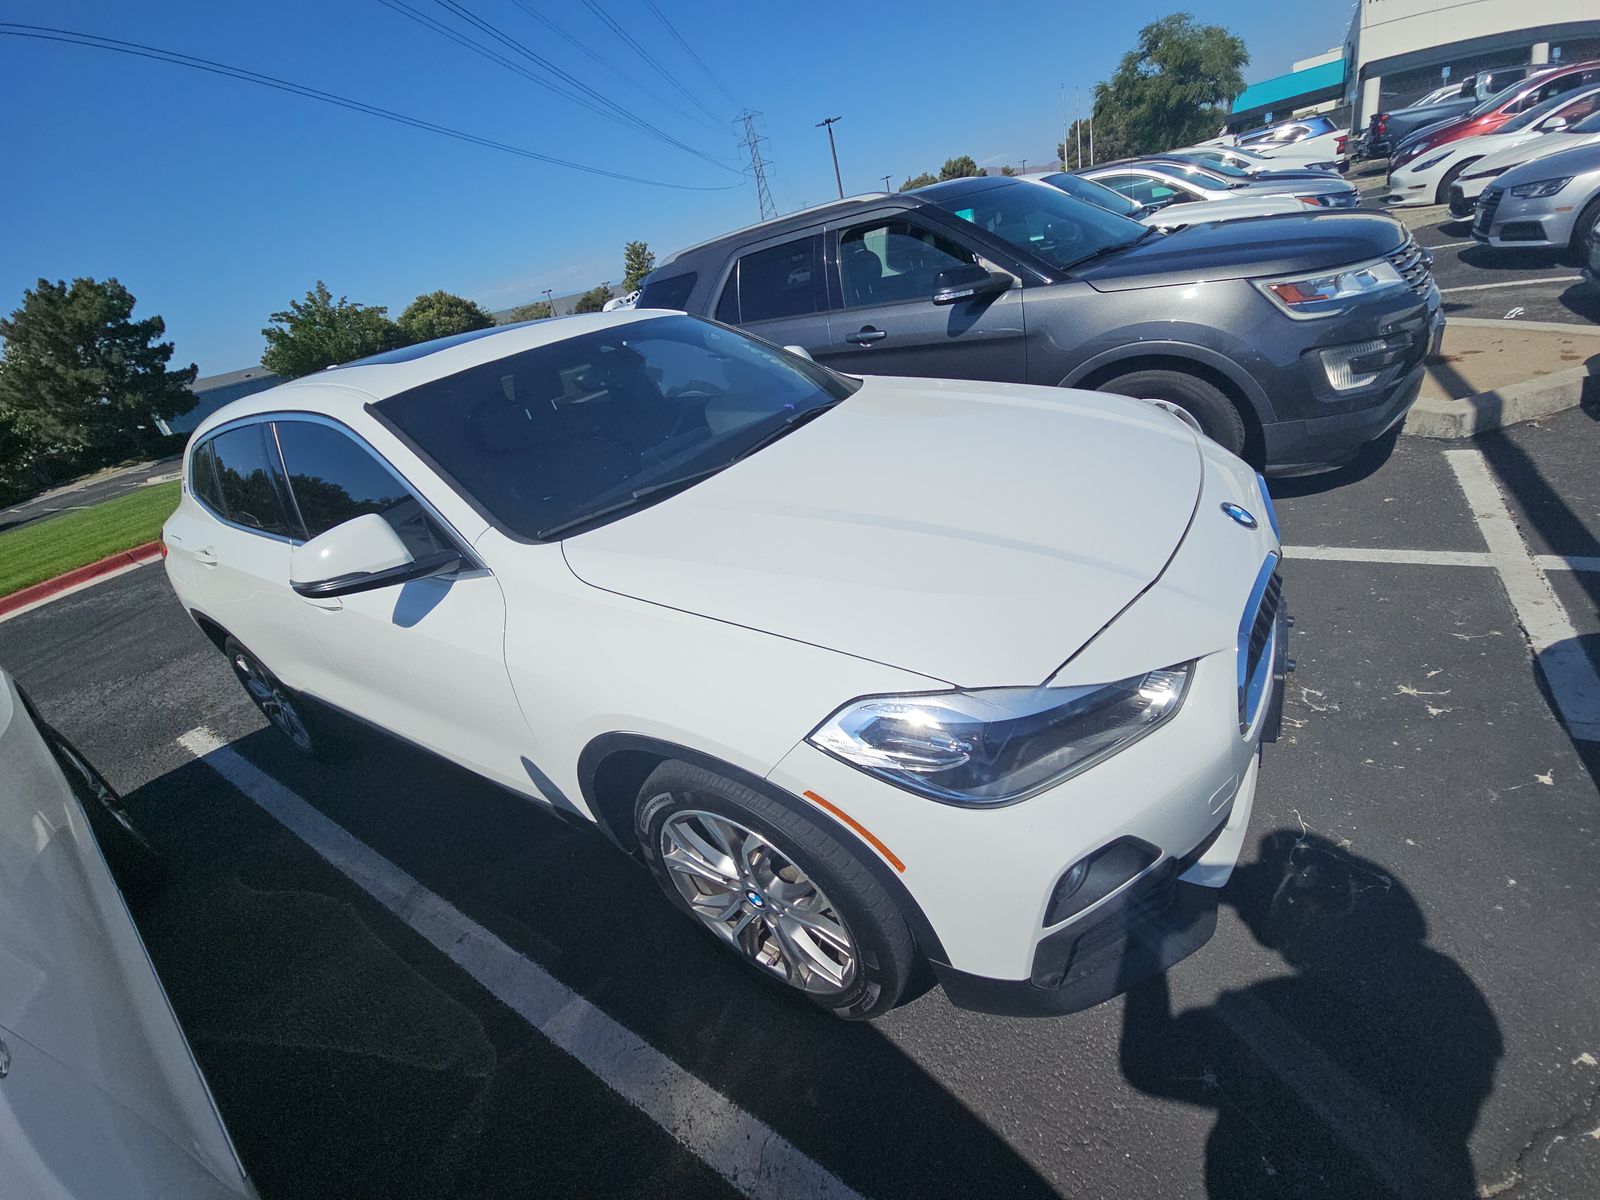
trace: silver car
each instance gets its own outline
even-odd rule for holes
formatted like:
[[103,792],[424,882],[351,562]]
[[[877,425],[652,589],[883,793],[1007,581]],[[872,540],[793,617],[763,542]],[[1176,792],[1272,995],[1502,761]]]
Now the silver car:
[[[1335,174],[1307,173],[1309,177],[1272,180],[1254,180],[1231,168],[1203,167],[1193,163],[1144,159],[1132,159],[1096,165],[1079,173],[1143,204],[1177,204],[1194,201],[1243,201],[1269,196],[1291,196],[1307,209],[1353,209],[1360,203],[1356,187]],[[1228,171],[1239,177],[1231,177],[1221,172]]]
[[9,1200],[253,1200],[254,1195],[107,863],[133,884],[150,885],[159,869],[153,852],[131,826],[114,792],[68,743],[36,719],[10,677],[0,670],[0,922],[0,1195]]
[[1584,256],[1595,239],[1596,225],[1600,218],[1600,143],[1535,158],[1505,172],[1481,192],[1471,231],[1475,241],[1492,247],[1562,249]]

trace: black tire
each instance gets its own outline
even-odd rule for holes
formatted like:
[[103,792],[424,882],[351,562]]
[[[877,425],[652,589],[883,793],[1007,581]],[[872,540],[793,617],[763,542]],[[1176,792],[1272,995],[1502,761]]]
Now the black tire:
[[1596,197],[1584,208],[1574,225],[1569,245],[1569,252],[1574,262],[1580,266],[1587,265],[1588,253],[1600,229],[1600,197]]
[[328,761],[339,757],[345,749],[345,741],[320,709],[282,682],[236,638],[229,636],[224,641],[223,650],[242,687],[267,720],[299,754],[313,760]]
[[1247,443],[1248,429],[1243,415],[1236,404],[1216,386],[1197,376],[1180,371],[1161,369],[1138,370],[1106,380],[1099,385],[1098,390],[1131,397],[1164,400],[1174,404],[1193,415],[1208,436],[1233,454],[1243,456]]
[[1450,204],[1451,188],[1467,167],[1478,161],[1477,157],[1464,160],[1452,167],[1441,180],[1436,190],[1435,203],[1442,205]]
[[[791,997],[803,998],[845,1019],[872,1019],[895,1007],[915,975],[920,960],[912,936],[895,901],[845,846],[825,819],[814,820],[750,788],[707,770],[675,760],[661,764],[642,785],[635,807],[635,823],[643,857],[667,898],[753,973]],[[838,990],[825,994],[806,990],[775,966],[763,966],[725,937],[718,936],[682,894],[663,858],[662,834],[670,819],[690,812],[715,814],[758,835],[776,853],[770,861],[789,863],[826,898],[854,948],[853,968]],[[775,930],[767,913],[751,907],[750,918],[767,926],[768,945],[776,944]]]
[[92,832],[121,890],[132,900],[146,900],[161,890],[168,878],[164,860],[130,819],[118,794],[66,739],[44,726],[41,731],[86,814]]

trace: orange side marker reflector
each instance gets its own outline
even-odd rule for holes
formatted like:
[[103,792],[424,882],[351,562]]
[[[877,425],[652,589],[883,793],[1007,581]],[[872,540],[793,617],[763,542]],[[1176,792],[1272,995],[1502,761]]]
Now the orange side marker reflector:
[[808,790],[803,793],[804,797],[819,806],[844,823],[882,855],[897,872],[904,873],[906,869],[905,864],[875,835],[843,810],[814,792]]

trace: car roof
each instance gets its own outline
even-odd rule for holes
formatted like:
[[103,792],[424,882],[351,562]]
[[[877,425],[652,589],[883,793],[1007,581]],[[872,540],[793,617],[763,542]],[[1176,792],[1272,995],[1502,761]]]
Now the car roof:
[[684,313],[665,310],[625,309],[604,313],[592,313],[531,321],[437,339],[324,370],[236,400],[218,409],[198,425],[191,440],[197,442],[212,429],[245,417],[280,411],[312,411],[347,417],[372,402],[481,365],[581,335],[661,317],[684,317]]
[[651,279],[670,277],[669,269],[690,257],[734,243],[743,243],[775,237],[816,225],[825,220],[860,210],[888,205],[910,209],[920,207],[995,187],[1001,187],[1023,182],[1020,178],[1001,176],[974,176],[938,182],[908,191],[869,193],[833,201],[728,232],[677,251],[652,273]]

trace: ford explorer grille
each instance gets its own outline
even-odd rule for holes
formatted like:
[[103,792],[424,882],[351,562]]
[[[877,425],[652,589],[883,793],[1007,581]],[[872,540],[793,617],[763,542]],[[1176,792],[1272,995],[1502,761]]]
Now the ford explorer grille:
[[1426,295],[1431,281],[1431,274],[1428,255],[1409,231],[1401,246],[1387,254],[1387,259],[1397,270],[1410,288],[1419,294]]

